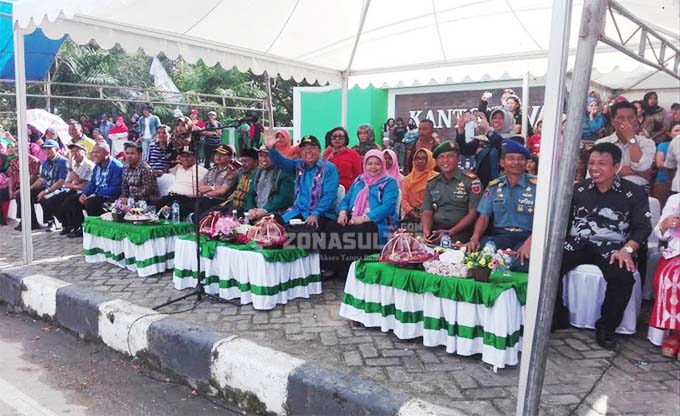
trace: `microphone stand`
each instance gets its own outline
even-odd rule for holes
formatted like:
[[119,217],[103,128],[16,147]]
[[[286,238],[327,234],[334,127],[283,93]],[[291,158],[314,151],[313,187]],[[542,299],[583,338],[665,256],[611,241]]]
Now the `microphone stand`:
[[[199,186],[199,168],[198,157],[196,157],[194,168],[194,179],[195,199],[194,204],[193,219],[195,231],[196,256],[197,266],[197,284],[192,292],[166,302],[152,308],[152,310],[157,310],[167,306],[191,297],[196,295],[198,304],[204,297],[222,303],[228,303],[237,306],[241,306],[241,304],[232,300],[222,298],[215,294],[210,294],[205,291],[205,285],[204,280],[207,276],[201,272],[201,252],[199,210],[199,196],[198,192]],[[191,146],[195,152],[197,147],[197,143],[200,139],[200,132],[207,131],[214,131],[222,128],[213,127],[191,131]]]

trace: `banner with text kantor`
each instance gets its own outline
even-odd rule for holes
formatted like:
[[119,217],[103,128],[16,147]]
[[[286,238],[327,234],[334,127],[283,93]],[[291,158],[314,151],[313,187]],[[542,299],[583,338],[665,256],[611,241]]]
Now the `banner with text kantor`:
[[[418,121],[428,118],[433,122],[440,138],[455,138],[455,127],[456,119],[465,111],[476,111],[483,93],[488,90],[494,95],[489,99],[490,107],[500,106],[500,99],[503,89],[497,89],[487,90],[475,90],[403,94],[399,93],[395,94],[394,117],[402,117],[406,123],[410,117]],[[530,87],[529,96],[528,111],[530,125],[534,125],[539,118],[543,107],[544,93],[544,86]],[[513,88],[516,95],[521,98],[522,93],[521,88]]]

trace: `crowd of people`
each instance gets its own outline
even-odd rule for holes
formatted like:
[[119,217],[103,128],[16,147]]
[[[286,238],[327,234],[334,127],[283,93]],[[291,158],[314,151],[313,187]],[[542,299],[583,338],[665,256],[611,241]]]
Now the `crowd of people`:
[[[350,133],[342,127],[330,128],[323,144],[316,136],[306,135],[294,146],[287,130],[267,131],[261,144],[261,128],[245,128],[241,151],[221,143],[221,125],[212,111],[205,122],[197,119],[197,113],[175,119],[173,128],[163,124],[146,105],[134,128],[127,127],[120,117],[100,136],[88,137],[75,119],[69,125],[70,143],[66,152],[53,131],[46,131],[29,154],[31,201],[40,204],[51,229],[56,219],[62,224],[61,234],[74,238],[82,235],[83,210],[89,215],[101,215],[106,203],[144,200],[160,208],[178,202],[182,219],[191,215],[197,202],[200,217],[215,211],[234,213],[252,222],[271,214],[286,227],[293,245],[320,251],[324,275],[345,274],[353,260],[379,251],[397,228],[409,229],[434,246],[445,236],[474,252],[492,241],[497,248],[514,252],[513,271],[528,271],[541,139],[541,119],[533,125],[527,140],[521,134],[521,101],[511,90],[504,90],[500,104],[494,107],[485,93],[477,109],[457,117],[455,137],[438,137],[432,120],[390,119],[385,123],[382,143],[376,143],[375,129],[369,124],[360,125],[355,132],[358,144],[350,147]],[[615,332],[632,293],[634,269],[640,269],[652,227],[648,196],[657,197],[665,207],[661,222],[654,229],[661,240],[670,240],[655,280],[658,293],[652,325],[676,331],[680,322],[677,306],[668,299],[677,292],[680,261],[680,215],[677,164],[680,159],[680,104],[673,104],[670,113],[658,106],[656,93],[649,93],[637,104],[619,96],[606,105],[593,92],[586,102],[581,155],[584,172],[576,179],[562,267],[564,274],[579,264],[596,264],[608,283],[595,340],[606,349],[616,347]],[[0,169],[0,200],[7,201],[17,197],[19,184],[15,143],[8,139],[3,147]],[[556,330],[568,326],[570,319],[559,294],[553,325]],[[675,331],[667,339],[663,352],[677,355],[679,341]],[[192,140],[192,131],[198,128],[205,140]],[[34,214],[30,224],[40,227]],[[197,157],[206,154],[202,164]]]

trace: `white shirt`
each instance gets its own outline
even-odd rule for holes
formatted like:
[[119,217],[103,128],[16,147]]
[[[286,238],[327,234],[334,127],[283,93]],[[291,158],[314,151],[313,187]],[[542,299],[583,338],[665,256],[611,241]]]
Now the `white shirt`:
[[145,126],[143,136],[144,139],[151,139],[152,137],[150,127],[150,121],[151,117],[150,116],[148,117],[144,117]]
[[[169,193],[173,193],[196,198],[197,194],[195,187],[194,173],[196,168],[192,165],[190,168],[186,169],[182,166],[178,165],[175,175],[175,180],[169,189]],[[199,165],[199,176],[198,180],[200,184],[208,170]]]
[[680,255],[680,237],[672,237],[672,229],[669,228],[665,233],[661,234],[660,225],[664,219],[673,214],[680,213],[680,194],[674,194],[669,197],[664,208],[658,224],[656,226],[653,231],[659,239],[661,241],[668,241],[668,246],[662,252],[663,257],[667,259]]
[[665,167],[671,169],[676,169],[676,172],[673,178],[671,187],[672,191],[676,192],[680,192],[680,169],[678,169],[678,165],[680,161],[680,135],[674,138],[670,143],[664,164]]
[[[612,143],[618,146],[622,152],[622,156],[621,167],[629,167],[636,172],[642,173],[650,169],[655,159],[656,149],[654,141],[642,136],[636,136],[635,138],[638,142],[642,151],[642,155],[638,163],[632,162],[630,156],[630,148],[631,144],[627,143],[622,143],[616,133],[598,140],[594,144],[605,143]],[[621,177],[643,187],[649,184],[648,180],[642,176],[638,175],[629,175]]]

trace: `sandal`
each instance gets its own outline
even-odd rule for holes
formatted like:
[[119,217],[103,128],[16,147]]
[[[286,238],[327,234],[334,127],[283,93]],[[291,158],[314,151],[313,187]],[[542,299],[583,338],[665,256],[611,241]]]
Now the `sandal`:
[[661,354],[666,357],[673,358],[677,356],[680,361],[680,356],[677,354],[680,348],[678,336],[674,335],[669,335],[663,343],[661,349]]

